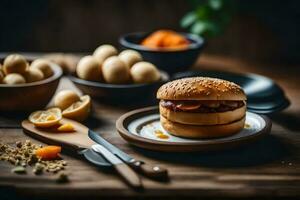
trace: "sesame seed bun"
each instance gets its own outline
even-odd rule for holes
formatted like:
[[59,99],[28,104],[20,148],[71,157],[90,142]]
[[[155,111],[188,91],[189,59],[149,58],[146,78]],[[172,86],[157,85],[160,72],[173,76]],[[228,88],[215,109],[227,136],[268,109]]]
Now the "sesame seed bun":
[[228,124],[212,125],[205,125],[201,126],[197,125],[189,125],[173,122],[168,120],[162,116],[161,115],[160,120],[163,127],[163,128],[171,134],[179,137],[192,138],[213,138],[229,136],[237,133],[242,129],[243,129],[245,121],[245,117],[237,121]]
[[185,78],[172,81],[165,84],[160,87],[157,93],[157,98],[167,100],[242,100],[246,100],[246,96],[242,88],[235,83],[220,79],[215,78],[203,77],[193,77],[189,78]]
[[[157,93],[157,98],[162,100],[159,107],[162,127],[171,134],[181,137],[192,138],[211,138],[228,136],[239,132],[244,127],[246,111],[246,96],[242,88],[235,83],[220,79],[205,77],[193,77],[175,80],[167,83],[160,87]],[[243,103],[229,109],[224,109],[229,102],[234,102],[237,101],[243,101]],[[198,105],[189,104],[188,101],[196,101],[200,104]],[[212,106],[217,100],[217,105],[221,108]],[[169,101],[170,107],[164,102]]]
[[162,116],[170,121],[183,124],[192,125],[215,125],[226,124],[242,119],[245,115],[246,109],[246,105],[236,109],[224,112],[202,113],[198,112],[192,113],[194,112],[175,112],[170,109],[166,108],[161,105],[159,107],[160,113]]

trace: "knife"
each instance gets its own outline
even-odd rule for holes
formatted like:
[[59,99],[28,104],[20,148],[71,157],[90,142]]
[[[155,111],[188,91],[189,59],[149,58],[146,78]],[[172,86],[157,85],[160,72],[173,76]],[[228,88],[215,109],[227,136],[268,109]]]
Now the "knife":
[[89,129],[88,134],[89,136],[92,140],[101,145],[118,157],[134,169],[148,177],[153,178],[166,179],[168,176],[168,171],[164,168],[157,166],[152,166],[142,161],[138,160],[136,160],[132,157],[118,148],[107,141],[105,139],[95,132]]
[[92,150],[100,154],[108,160],[119,174],[123,177],[126,182],[133,187],[139,189],[143,187],[142,184],[142,183],[138,175],[120,159],[108,150],[103,146],[98,144],[94,144],[96,145],[92,145]]
[[[97,166],[104,167],[110,167],[116,165],[116,169],[128,183],[135,188],[143,188],[140,180],[136,173],[128,166],[117,157],[109,151],[102,148],[96,146],[93,151],[92,145],[98,145],[88,137],[87,138],[88,128],[81,124],[75,121],[68,119],[63,118],[61,121],[64,124],[71,123],[76,126],[76,130],[72,134],[68,133],[54,134],[48,134],[53,132],[51,132],[36,128],[29,120],[22,121],[23,132],[34,138],[43,142],[50,144],[63,146],[64,149],[67,149],[74,153],[76,153],[84,157],[88,161],[92,163]],[[100,151],[102,153],[96,153]]]

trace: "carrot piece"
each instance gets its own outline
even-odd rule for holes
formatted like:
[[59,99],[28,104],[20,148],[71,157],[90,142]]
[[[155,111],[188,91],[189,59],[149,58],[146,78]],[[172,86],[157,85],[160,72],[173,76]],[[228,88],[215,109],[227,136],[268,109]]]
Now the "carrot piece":
[[40,148],[35,151],[36,156],[41,158],[45,160],[51,160],[57,158],[59,154],[61,151],[61,147],[59,146],[47,146]]
[[169,47],[181,45],[187,45],[188,43],[188,42],[184,37],[179,34],[175,33],[171,33],[173,34],[168,35],[168,37],[165,37],[164,40],[164,46]]
[[174,31],[168,30],[159,30],[151,34],[146,38],[143,40],[141,44],[149,48],[166,48],[177,49],[186,48],[189,44],[189,42],[185,37],[178,33]]
[[145,39],[142,41],[142,45],[150,48],[154,48],[163,47],[163,41],[166,36],[167,36],[168,32],[164,30],[161,30],[157,31],[151,34]]

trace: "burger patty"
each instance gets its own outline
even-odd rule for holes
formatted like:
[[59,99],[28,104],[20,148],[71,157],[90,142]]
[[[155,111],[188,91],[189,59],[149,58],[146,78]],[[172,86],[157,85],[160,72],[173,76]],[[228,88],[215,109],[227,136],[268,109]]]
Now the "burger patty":
[[231,111],[244,106],[246,102],[242,101],[225,101],[219,100],[201,101],[191,100],[181,101],[161,100],[160,105],[175,112],[182,112],[203,113],[211,113],[222,112]]

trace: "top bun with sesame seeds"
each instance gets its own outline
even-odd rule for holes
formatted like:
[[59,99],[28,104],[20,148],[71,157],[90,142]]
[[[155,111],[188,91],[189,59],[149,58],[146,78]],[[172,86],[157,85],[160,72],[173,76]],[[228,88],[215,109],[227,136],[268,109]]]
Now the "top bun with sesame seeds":
[[232,82],[220,79],[215,78],[203,77],[192,77],[188,78],[184,78],[172,81],[165,84],[160,87],[157,93],[157,98],[167,100],[246,100],[246,96],[242,88],[238,85]]

